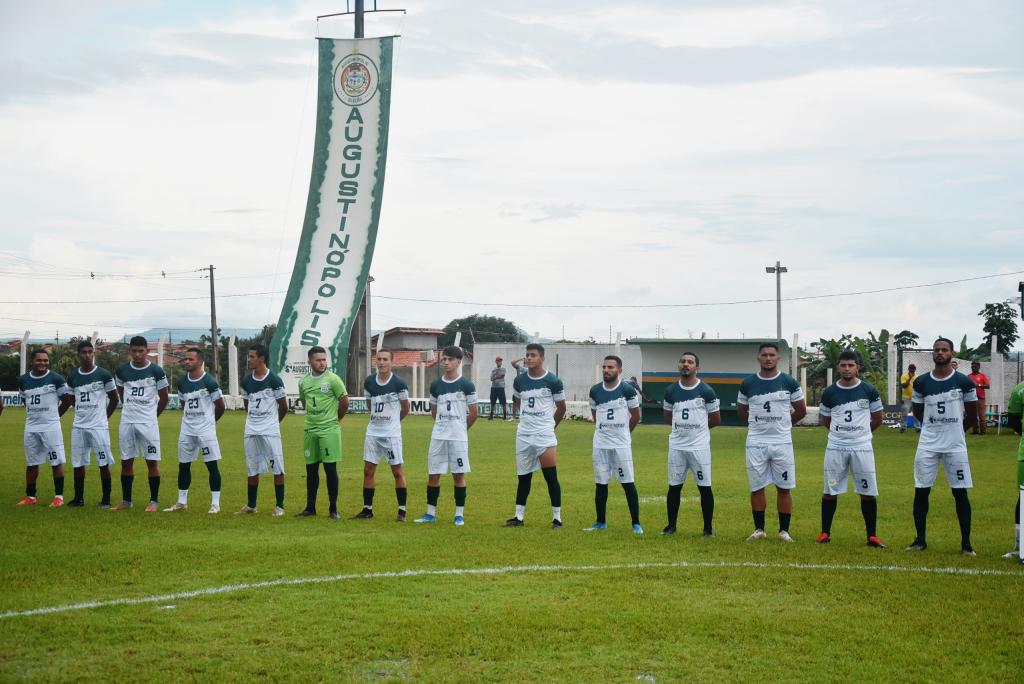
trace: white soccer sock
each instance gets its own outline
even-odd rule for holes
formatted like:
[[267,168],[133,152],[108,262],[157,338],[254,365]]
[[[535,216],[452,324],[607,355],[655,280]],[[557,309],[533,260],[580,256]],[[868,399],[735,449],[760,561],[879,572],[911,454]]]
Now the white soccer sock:
[[221,491],[211,491],[211,505],[220,506],[220,499]]
[[427,505],[427,508],[426,513],[429,515],[436,515],[436,506],[432,505]]
[[515,507],[515,517],[519,519],[519,520],[523,520],[525,515],[525,509],[526,509],[525,505],[518,505],[518,503]]
[[455,516],[463,516],[464,514],[464,506],[456,506],[455,509]]
[[178,489],[178,503],[183,505],[187,505],[188,495],[189,490],[185,489],[185,490]]
[[401,505],[397,507],[399,511],[406,511],[406,507],[405,505]]
[[553,519],[557,520],[561,520],[561,508],[559,507],[554,507],[553,505],[552,510]]

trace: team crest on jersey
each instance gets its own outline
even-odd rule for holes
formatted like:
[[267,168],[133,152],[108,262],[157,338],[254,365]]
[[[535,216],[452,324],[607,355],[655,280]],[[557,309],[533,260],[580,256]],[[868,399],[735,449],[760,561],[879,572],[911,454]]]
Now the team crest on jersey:
[[361,53],[354,53],[343,58],[334,71],[334,85],[335,93],[342,102],[350,106],[359,106],[369,101],[377,91],[378,71],[373,61]]
[[950,399],[955,399],[953,400],[959,399],[962,395],[962,390],[958,389],[954,389],[949,391],[949,395]]
[[858,408],[864,409],[868,409],[870,402],[866,399],[858,399],[857,404]]
[[320,391],[325,394],[329,393],[330,389],[328,385],[323,385],[320,387]]

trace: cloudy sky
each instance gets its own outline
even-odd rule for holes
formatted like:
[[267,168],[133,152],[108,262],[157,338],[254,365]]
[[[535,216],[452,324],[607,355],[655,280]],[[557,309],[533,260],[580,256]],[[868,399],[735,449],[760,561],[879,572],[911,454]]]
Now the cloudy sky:
[[[387,185],[374,264],[373,327],[434,326],[473,312],[503,316],[542,336],[607,339],[610,327],[626,336],[745,336],[775,335],[774,279],[764,267],[782,260],[784,299],[902,287],[1024,271],[1024,71],[1024,3],[1007,2],[682,2],[403,0],[380,5],[408,8],[408,14],[367,17],[367,35],[402,34],[396,56]],[[4,0],[0,13],[0,336],[100,333],[108,338],[150,327],[198,327],[208,323],[207,283],[195,270],[212,262],[217,269],[218,313],[223,330],[276,322],[293,263],[308,185],[315,111],[315,36],[351,36],[350,20],[313,21],[316,15],[344,9],[344,2]],[[982,304],[1015,297],[1020,274],[903,291],[784,302],[784,335],[809,339],[885,328],[980,341]],[[640,308],[641,304],[710,304],[715,306]],[[406,298],[487,303],[469,304],[409,302]]]

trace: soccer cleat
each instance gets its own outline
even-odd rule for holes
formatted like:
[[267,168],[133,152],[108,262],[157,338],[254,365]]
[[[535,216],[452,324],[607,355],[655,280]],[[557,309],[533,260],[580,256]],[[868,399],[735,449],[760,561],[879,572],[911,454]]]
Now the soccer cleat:
[[188,505],[177,502],[171,506],[162,510],[165,512],[188,511]]
[[974,549],[970,546],[963,546],[961,550],[962,555],[972,557],[978,556]]
[[563,522],[559,519],[555,518],[554,520],[553,518],[551,525],[552,529],[559,529],[563,527]]
[[673,525],[669,525],[663,528],[662,535],[673,535],[677,533],[677,528]]
[[866,545],[869,547],[881,549],[885,549],[886,545],[876,536],[868,537]]
[[312,517],[317,515],[316,510],[305,509],[295,514],[295,517]]
[[239,511],[236,512],[236,515],[254,514],[258,512],[256,507],[251,507],[247,504],[241,507]]
[[454,525],[457,526],[463,526],[465,523],[463,516],[458,515],[454,517]]
[[422,516],[414,520],[415,523],[434,523],[437,519],[435,515],[426,513]]
[[84,501],[76,499],[74,499],[65,504],[69,507],[79,508],[80,507],[84,507]]
[[766,533],[760,529],[756,529],[753,533],[746,538],[746,541],[750,541],[761,540],[766,539]]
[[904,550],[908,552],[912,552],[923,551],[927,549],[927,545],[926,542],[916,539]]
[[144,510],[144,512],[158,512],[158,505],[156,501],[151,501]]
[[519,527],[525,524],[523,520],[517,517],[513,517],[508,519],[503,523],[503,527]]
[[1015,542],[1014,546],[1012,550],[1002,555],[1002,558],[1011,559],[1018,558],[1020,554],[1019,553],[1019,542]]
[[54,497],[54,498],[49,505],[50,508],[56,508],[60,507],[64,505],[64,498],[58,495]]
[[632,526],[632,530],[634,534],[639,536],[644,534],[644,530],[639,523],[633,523]]
[[584,528],[583,531],[588,532],[608,530],[608,525],[604,522],[595,522],[587,528]]
[[111,504],[108,502],[101,502],[98,506],[98,508],[106,510],[108,510],[111,508]]
[[332,511],[330,514],[330,520],[335,521],[340,521],[340,514],[336,511]]
[[817,544],[825,544],[830,543],[831,540],[829,532],[824,532],[823,530],[815,540]]
[[21,506],[36,505],[38,500],[37,497],[31,496],[26,496],[15,504],[17,506]]
[[406,522],[407,515],[406,510],[399,509],[397,513],[396,520],[398,522]]
[[276,505],[272,513],[272,517],[281,517],[285,515],[285,512],[283,508]]
[[777,536],[781,541],[789,543],[793,543],[794,539],[790,535],[788,531],[784,530],[780,530]]
[[372,519],[374,516],[372,509],[364,507],[361,511],[352,517],[352,519]]
[[208,514],[216,514],[220,512],[220,508],[219,504],[211,504],[208,510]]
[[113,511],[117,511],[128,510],[132,508],[132,501],[123,501],[113,505],[107,510]]
[[703,536],[706,538],[710,538],[715,537],[717,536],[714,530],[715,529],[705,529],[703,532]]

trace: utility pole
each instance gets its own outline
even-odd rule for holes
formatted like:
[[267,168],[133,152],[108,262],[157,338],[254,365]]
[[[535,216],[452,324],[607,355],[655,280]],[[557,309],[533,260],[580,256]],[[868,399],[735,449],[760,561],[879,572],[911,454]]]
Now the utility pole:
[[217,328],[214,274],[215,268],[212,264],[199,270],[209,272],[210,288],[211,333],[213,351],[212,362],[212,369],[214,377],[219,380],[219,344]]
[[355,0],[354,23],[354,38],[359,39],[365,37],[364,32],[364,0]]
[[778,260],[774,267],[770,266],[766,267],[766,273],[772,274],[776,274],[776,280],[777,320],[777,341],[781,346],[782,340],[782,320],[781,297],[781,274],[788,272],[787,267],[782,266]]

